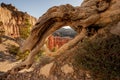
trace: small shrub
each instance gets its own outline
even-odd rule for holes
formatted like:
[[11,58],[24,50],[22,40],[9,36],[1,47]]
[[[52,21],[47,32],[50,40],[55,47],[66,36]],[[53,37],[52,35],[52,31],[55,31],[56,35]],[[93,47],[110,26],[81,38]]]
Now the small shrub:
[[120,36],[112,35],[112,34],[105,37],[100,36],[95,38],[91,40],[90,39],[82,41],[84,42],[79,45],[80,46],[84,47],[83,48],[79,50],[76,51],[77,55],[76,53],[75,58],[76,64],[77,66],[87,70],[91,71],[93,77],[98,78],[98,80],[116,80],[113,78],[119,78],[120,80]]
[[17,55],[17,54],[19,51],[19,47],[15,46],[16,45],[12,45],[8,44],[10,45],[7,47],[9,53],[13,55]]
[[20,28],[20,37],[24,39],[25,39],[29,36],[30,32],[30,27],[32,26],[29,21],[29,19],[25,19],[24,25],[21,27]]
[[22,53],[19,51],[16,56],[16,57],[19,61],[20,59],[23,60],[26,58],[27,58],[27,57],[29,53],[29,51],[27,51],[24,53]]
[[7,48],[9,53],[16,56],[17,59],[22,59],[22,60],[26,58],[28,56],[29,52],[21,53],[20,54],[19,47],[14,45],[9,44],[9,46]]
[[[26,59],[30,52],[28,51],[24,52],[26,53],[22,53],[19,51],[19,47],[15,46],[16,45],[12,45],[8,44],[10,45],[7,47],[9,53],[16,56],[16,59],[21,60],[19,59],[23,60]],[[35,57],[35,60],[38,61],[43,52],[44,51],[40,51]]]
[[[30,53],[29,51],[24,52],[26,53],[22,53],[18,52],[17,57],[17,59],[22,59],[23,60],[27,58]],[[39,61],[40,58],[42,54],[42,51],[40,51],[35,57],[35,61]]]
[[4,22],[0,21],[0,26],[4,24],[2,23]]

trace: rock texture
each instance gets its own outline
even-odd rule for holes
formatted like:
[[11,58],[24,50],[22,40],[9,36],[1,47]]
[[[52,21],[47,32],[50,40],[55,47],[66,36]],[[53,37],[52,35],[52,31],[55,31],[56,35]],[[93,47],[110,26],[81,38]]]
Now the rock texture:
[[31,16],[25,12],[20,11],[11,4],[9,4],[1,3],[0,10],[0,24],[1,22],[0,26],[0,30],[5,32],[3,33],[7,36],[14,37],[12,38],[20,37],[20,28],[24,28],[26,23],[26,20],[29,20],[29,22],[31,25],[32,26],[35,24],[36,20],[36,18],[32,16]]
[[58,49],[65,44],[71,40],[73,39],[69,37],[63,37],[50,35],[48,38],[47,42],[46,40],[47,48],[48,46],[49,50],[54,51]]
[[[120,64],[119,65],[120,57],[120,36],[119,32],[120,12],[119,7],[120,9],[120,0],[84,0],[81,6],[77,7],[74,7],[68,4],[67,5],[55,6],[51,8],[42,16],[39,19],[33,28],[30,35],[25,42],[23,47],[21,47],[21,51],[23,52],[27,50],[31,51],[27,59],[23,62],[15,67],[7,74],[6,75],[5,79],[10,80],[63,80],[120,80],[119,70]],[[54,58],[41,58],[39,65],[35,68],[33,72],[23,73],[24,74],[18,73],[14,73],[14,72],[29,66],[33,63],[33,57],[38,53],[40,49],[44,44],[45,39],[48,35],[61,27],[67,25],[68,25],[78,32],[78,34],[74,39],[63,46],[53,54]],[[45,70],[47,70],[47,71],[45,75]],[[96,46],[94,45],[96,42]],[[57,56],[55,55],[58,54]]]

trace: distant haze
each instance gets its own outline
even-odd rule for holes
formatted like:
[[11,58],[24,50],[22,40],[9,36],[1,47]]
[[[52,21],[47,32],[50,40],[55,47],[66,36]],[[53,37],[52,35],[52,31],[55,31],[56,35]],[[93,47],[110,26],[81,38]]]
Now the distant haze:
[[69,26],[64,26],[63,28],[68,29],[72,28]]
[[77,32],[73,30],[73,29],[69,27],[70,28],[66,27],[68,28],[65,27],[63,27],[59,29],[54,32],[53,35],[55,36],[68,37],[74,38],[77,34]]

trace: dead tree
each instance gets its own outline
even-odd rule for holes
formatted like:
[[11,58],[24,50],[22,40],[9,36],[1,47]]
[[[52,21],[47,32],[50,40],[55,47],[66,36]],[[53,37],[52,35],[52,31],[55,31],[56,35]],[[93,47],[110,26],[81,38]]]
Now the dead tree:
[[[119,7],[120,7],[119,5],[120,1],[118,0],[84,0],[81,6],[75,7],[69,4],[57,6],[55,6],[49,9],[46,13],[41,16],[31,31],[31,33],[30,35],[24,43],[20,50],[21,50],[22,54],[23,53],[28,50],[30,51],[30,53],[26,60],[16,66],[11,70],[15,71],[20,70],[26,67],[30,67],[34,61],[34,56],[37,54],[44,44],[45,40],[49,35],[58,29],[64,26],[69,26],[74,29],[74,30],[78,32],[78,35],[72,40],[66,44],[64,45],[53,54],[55,55],[50,55],[55,57],[55,56],[60,54],[67,50],[68,50],[74,47],[78,42],[83,40],[88,34],[88,30],[91,26],[92,25],[97,25],[104,24],[104,25],[108,24],[112,22],[110,16],[114,15],[118,15],[120,14]],[[119,4],[115,4],[115,7],[112,3],[114,2]],[[50,54],[52,53],[47,53]],[[103,25],[102,27],[104,27]]]

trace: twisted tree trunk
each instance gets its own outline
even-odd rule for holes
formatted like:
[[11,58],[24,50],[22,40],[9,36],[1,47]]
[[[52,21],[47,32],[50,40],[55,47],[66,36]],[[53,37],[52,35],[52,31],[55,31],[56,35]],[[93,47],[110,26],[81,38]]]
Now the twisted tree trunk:
[[[30,50],[30,53],[28,57],[25,61],[18,65],[14,67],[11,71],[12,72],[18,71],[26,67],[27,66],[28,67],[33,63],[34,57],[37,54],[44,44],[46,37],[53,32],[63,26],[69,26],[71,27],[79,33],[79,35],[74,38],[71,42],[69,42],[63,46],[57,51],[56,50],[55,55],[58,54],[60,54],[51,59],[46,58],[42,60],[41,61],[39,68],[35,68],[35,69],[33,72],[25,74],[31,76],[26,78],[27,79],[29,78],[33,80],[41,79],[44,80],[93,80],[93,77],[89,76],[93,74],[91,74],[91,70],[81,69],[81,67],[75,65],[76,62],[75,55],[79,54],[76,52],[80,52],[81,56],[83,56],[83,54],[81,53],[85,52],[90,53],[83,49],[84,44],[80,46],[79,45],[83,43],[86,39],[90,40],[91,42],[100,36],[102,39],[107,38],[112,34],[120,36],[119,31],[119,29],[118,29],[120,26],[118,23],[120,22],[120,9],[119,11],[120,5],[119,6],[120,2],[119,0],[84,0],[84,1],[81,6],[77,7],[74,7],[68,4],[67,5],[55,6],[49,9],[45,14],[40,17],[36,24],[33,28],[30,35],[24,43],[24,44],[21,48],[21,52],[25,52],[26,50]],[[12,79],[16,79],[17,78],[13,75],[10,75],[11,80]],[[118,80],[120,79],[119,76],[116,78],[109,78],[114,80],[114,79]],[[20,75],[17,73],[21,80],[22,79]],[[96,78],[99,80],[100,80],[100,78]],[[117,38],[118,40],[119,42],[119,38]],[[81,63],[80,63],[81,65],[83,64]],[[24,76],[24,74],[21,75]],[[19,80],[18,77],[17,80]]]

